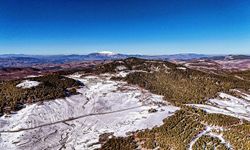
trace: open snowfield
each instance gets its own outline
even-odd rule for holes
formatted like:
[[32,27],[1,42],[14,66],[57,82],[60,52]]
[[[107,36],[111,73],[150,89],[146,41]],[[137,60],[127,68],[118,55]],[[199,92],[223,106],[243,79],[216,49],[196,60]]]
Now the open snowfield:
[[203,109],[209,113],[217,113],[231,116],[250,121],[250,95],[249,95],[245,93],[241,93],[241,98],[236,97],[225,93],[220,93],[218,98],[212,99],[209,100],[206,105],[200,104],[191,104],[191,106],[192,106]]
[[[78,89],[79,94],[67,98],[48,101],[41,104],[35,103],[37,104],[28,105],[23,109],[14,114],[9,117],[2,116],[0,119],[0,149],[8,150],[23,149],[28,150],[55,149],[59,149],[63,148],[68,150],[75,149],[92,149],[100,147],[99,140],[99,136],[105,133],[113,133],[114,136],[126,136],[127,133],[142,129],[151,128],[158,125],[161,125],[163,119],[173,114],[179,108],[171,105],[164,101],[162,96],[156,95],[149,92],[136,86],[129,85],[124,82],[108,80],[110,76],[86,76],[81,78],[80,75],[73,75],[69,77],[79,80],[84,83],[84,87]],[[151,113],[147,110],[153,108],[157,110],[157,112]]]

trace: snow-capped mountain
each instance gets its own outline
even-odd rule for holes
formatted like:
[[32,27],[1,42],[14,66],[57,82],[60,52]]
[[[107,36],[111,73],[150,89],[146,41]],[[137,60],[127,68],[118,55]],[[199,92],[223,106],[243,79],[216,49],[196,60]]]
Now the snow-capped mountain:
[[105,55],[109,56],[116,55],[116,53],[109,51],[99,51],[101,52],[97,52],[101,55]]

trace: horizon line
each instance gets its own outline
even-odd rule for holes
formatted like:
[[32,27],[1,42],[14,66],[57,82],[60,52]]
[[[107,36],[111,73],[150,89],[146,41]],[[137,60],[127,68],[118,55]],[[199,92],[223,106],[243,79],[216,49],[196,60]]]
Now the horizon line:
[[[154,54],[156,55],[151,54],[147,54],[135,53],[136,54],[128,53],[114,53],[116,56],[116,54],[127,55],[140,55],[155,56],[172,55],[186,55],[190,54],[203,55],[220,56],[231,55],[250,55],[250,52],[249,54],[239,53],[228,53],[214,54],[202,53],[188,52],[186,53],[179,53],[163,54]],[[89,53],[82,53],[84,54],[77,53],[79,54],[75,53],[71,53],[69,54],[65,53],[49,54],[39,54],[23,53],[0,53],[0,56],[7,55],[22,55],[33,56],[31,55],[36,56],[55,56],[62,55],[66,56],[73,55],[87,55],[95,53],[101,53],[99,52],[91,52]]]

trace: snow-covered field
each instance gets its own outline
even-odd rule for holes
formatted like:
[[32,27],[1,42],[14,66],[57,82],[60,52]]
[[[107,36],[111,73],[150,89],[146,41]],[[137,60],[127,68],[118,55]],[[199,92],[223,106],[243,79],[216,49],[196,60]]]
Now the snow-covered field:
[[231,116],[250,121],[250,95],[236,91],[241,94],[242,99],[225,93],[221,93],[219,94],[219,98],[211,99],[205,105],[201,104],[191,104],[191,106],[192,106],[203,109],[209,113],[217,113]]
[[[72,149],[92,149],[100,147],[99,140],[99,136],[105,133],[113,133],[114,136],[126,136],[127,133],[142,129],[151,128],[158,125],[161,125],[163,119],[173,114],[179,108],[171,105],[164,101],[162,96],[156,95],[149,92],[136,86],[129,85],[124,82],[109,80],[110,76],[109,75],[95,76],[86,76],[81,78],[80,75],[73,75],[69,77],[79,80],[86,85],[78,90],[79,94],[63,99],[58,99],[45,102],[42,104],[36,104],[28,105],[23,109],[14,114],[9,117],[4,116],[0,118],[0,149],[9,150],[22,149],[29,150],[52,149],[57,149],[64,148],[69,150]],[[154,113],[148,112],[152,107],[158,111]]]

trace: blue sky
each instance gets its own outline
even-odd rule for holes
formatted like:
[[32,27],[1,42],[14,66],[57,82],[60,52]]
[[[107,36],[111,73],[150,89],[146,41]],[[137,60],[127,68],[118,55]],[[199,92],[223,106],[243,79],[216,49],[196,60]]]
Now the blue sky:
[[120,53],[141,54],[163,54],[186,53],[225,54],[250,54],[250,0],[0,0],[0,54],[13,53],[36,54],[84,54],[104,50],[108,50]]

